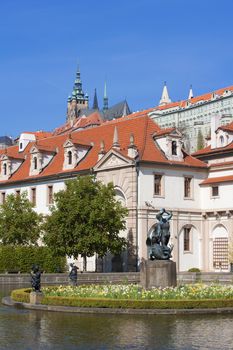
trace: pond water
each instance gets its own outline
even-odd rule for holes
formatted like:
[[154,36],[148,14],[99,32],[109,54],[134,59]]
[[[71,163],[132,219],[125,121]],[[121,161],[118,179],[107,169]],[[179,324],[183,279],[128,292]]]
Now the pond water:
[[[11,308],[0,304],[0,349],[21,350],[53,349],[60,350],[95,350],[93,349],[108,350],[126,349],[133,350],[157,349],[166,350],[188,350],[201,349],[222,350],[233,349],[233,315],[162,315],[158,316],[154,315],[92,315],[34,311]],[[4,288],[0,286],[0,290],[1,296],[10,294],[10,286]]]

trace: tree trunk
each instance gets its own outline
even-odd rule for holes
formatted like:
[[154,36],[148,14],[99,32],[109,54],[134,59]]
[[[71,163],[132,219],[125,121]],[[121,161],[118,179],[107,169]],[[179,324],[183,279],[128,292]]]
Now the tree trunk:
[[85,254],[83,257],[83,271],[86,272],[87,270],[87,258]]

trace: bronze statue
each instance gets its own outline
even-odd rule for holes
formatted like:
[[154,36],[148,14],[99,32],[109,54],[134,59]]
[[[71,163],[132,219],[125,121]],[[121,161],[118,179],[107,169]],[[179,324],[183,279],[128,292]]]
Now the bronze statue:
[[76,266],[72,263],[70,265],[71,269],[69,275],[70,280],[71,284],[71,285],[76,286],[77,286],[77,273],[78,267]]
[[41,284],[40,280],[41,278],[41,273],[38,266],[37,265],[33,265],[32,267],[31,276],[31,284],[33,291],[38,292],[40,292]]
[[154,229],[146,241],[147,246],[150,247],[149,256],[151,261],[152,260],[168,260],[172,257],[171,254],[173,247],[174,246],[168,246],[168,244],[170,237],[170,225],[169,221],[170,221],[172,217],[172,213],[167,211],[164,208],[160,210],[160,212],[156,215],[156,219],[159,221],[155,225]]

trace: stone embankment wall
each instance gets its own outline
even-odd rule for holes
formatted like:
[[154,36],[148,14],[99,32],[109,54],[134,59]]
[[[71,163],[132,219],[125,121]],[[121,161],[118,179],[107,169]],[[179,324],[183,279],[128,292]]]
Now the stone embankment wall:
[[[130,272],[128,273],[78,273],[78,284],[94,284],[113,283],[115,284],[120,283],[140,283],[140,272]],[[233,273],[194,273],[184,272],[177,274],[177,280],[178,284],[183,284],[199,282],[210,283],[233,284]],[[19,274],[21,273],[14,274],[9,273],[7,274],[0,274],[0,285],[9,285],[30,286],[30,274]],[[41,285],[68,284],[69,282],[68,274],[42,274],[41,281]]]
[[[112,283],[116,284],[121,283],[139,283],[140,278],[140,274],[137,272],[133,273],[132,271],[128,273],[78,273],[78,284],[95,284],[97,283],[101,284],[106,283]],[[6,274],[0,274],[0,284],[16,284],[30,286],[30,274],[23,274],[18,273],[14,274],[8,273]],[[41,285],[68,284],[69,280],[68,274],[60,273],[55,274],[41,274]]]

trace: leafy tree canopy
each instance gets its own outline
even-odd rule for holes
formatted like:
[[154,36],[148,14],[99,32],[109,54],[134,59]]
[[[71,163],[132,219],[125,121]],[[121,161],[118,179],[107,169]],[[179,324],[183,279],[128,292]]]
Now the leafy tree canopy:
[[42,220],[42,216],[36,213],[33,209],[33,204],[28,200],[25,191],[24,193],[15,195],[13,194],[7,196],[5,201],[0,207],[0,239],[3,245],[9,244],[16,245],[31,245],[36,244],[40,234],[40,223]]
[[44,240],[47,245],[54,250],[55,254],[72,256],[76,259],[79,254],[85,258],[92,256],[96,253],[102,258],[108,251],[114,254],[119,254],[126,245],[126,239],[119,237],[119,232],[125,229],[125,218],[128,212],[115,197],[115,191],[112,183],[105,185],[101,181],[96,181],[93,176],[79,176],[78,179],[66,181],[66,189],[54,194],[55,205],[51,209],[51,214],[47,218],[44,227]]

